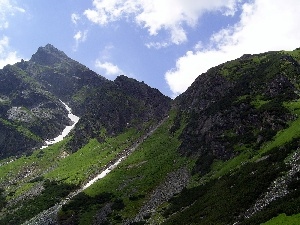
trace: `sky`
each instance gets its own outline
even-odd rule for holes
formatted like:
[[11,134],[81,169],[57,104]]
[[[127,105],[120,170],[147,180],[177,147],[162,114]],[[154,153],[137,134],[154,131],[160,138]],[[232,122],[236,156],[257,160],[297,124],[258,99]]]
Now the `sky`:
[[14,64],[22,59],[29,60],[39,47],[50,43],[73,59],[85,65],[99,74],[111,80],[122,74],[143,81],[152,87],[159,89],[162,93],[173,98],[184,92],[197,77],[212,67],[233,59],[240,57],[244,54],[253,54],[278,50],[292,50],[300,47],[300,0],[80,0],[0,0],[0,68],[8,64]]

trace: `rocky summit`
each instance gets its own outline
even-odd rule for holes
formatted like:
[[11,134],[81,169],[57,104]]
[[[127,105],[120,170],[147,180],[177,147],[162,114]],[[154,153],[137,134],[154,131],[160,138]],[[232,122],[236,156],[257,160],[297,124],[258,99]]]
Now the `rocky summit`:
[[[193,224],[300,224],[300,96],[300,48],[293,51],[276,51],[244,56],[215,67],[200,75],[185,92],[173,100],[143,82],[121,75],[113,81],[108,80],[72,59],[51,44],[39,48],[29,61],[24,61],[4,67],[0,73],[0,224]],[[72,124],[66,104],[80,119],[71,132],[61,141],[42,149],[44,142],[59,135],[65,127]]]
[[[96,137],[101,129],[107,129],[110,134],[117,134],[124,130],[128,124],[132,125],[133,119],[136,127],[143,122],[154,120],[158,121],[166,115],[170,105],[170,98],[164,96],[158,91],[142,83],[124,76],[118,77],[115,82],[106,79],[66,56],[63,52],[49,44],[44,47],[40,47],[30,60],[21,62],[11,66],[7,66],[0,72],[1,82],[0,86],[1,106],[1,132],[2,142],[0,139],[1,158],[29,153],[42,145],[45,140],[53,138],[59,134],[64,127],[70,123],[66,111],[61,101],[67,103],[75,114],[83,118],[79,123],[90,128],[82,130],[79,125],[75,132],[75,136],[69,145],[74,152],[85,143],[88,139]],[[103,107],[100,111],[98,106]],[[81,133],[78,138],[77,132]]]

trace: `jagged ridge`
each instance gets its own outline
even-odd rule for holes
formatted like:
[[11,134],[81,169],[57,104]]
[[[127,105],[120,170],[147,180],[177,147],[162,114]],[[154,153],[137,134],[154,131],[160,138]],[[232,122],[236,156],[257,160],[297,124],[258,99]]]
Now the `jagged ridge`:
[[6,66],[0,73],[1,82],[0,87],[1,104],[0,110],[1,114],[2,140],[0,144],[2,158],[29,152],[42,145],[44,140],[57,136],[65,126],[70,122],[66,115],[66,111],[58,99],[60,99],[70,105],[74,114],[83,118],[75,129],[74,136],[69,145],[69,151],[76,151],[91,138],[96,138],[103,141],[104,136],[99,137],[99,130],[104,129],[107,137],[123,132],[126,128],[142,126],[151,121],[155,124],[165,116],[170,106],[171,99],[163,95],[159,91],[133,79],[118,77],[115,82],[108,80],[92,71],[83,65],[71,59],[63,52],[49,44],[44,47],[40,47],[29,61],[22,61],[12,66]]

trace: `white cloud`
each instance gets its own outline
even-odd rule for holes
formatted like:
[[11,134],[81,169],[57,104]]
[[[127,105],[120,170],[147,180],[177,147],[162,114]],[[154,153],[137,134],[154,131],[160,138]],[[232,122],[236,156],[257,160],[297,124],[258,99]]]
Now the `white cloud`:
[[86,29],[84,32],[80,31],[79,31],[72,37],[78,42],[82,42],[86,41],[88,31]]
[[194,26],[202,15],[206,12],[213,11],[221,11],[225,16],[233,15],[236,10],[237,4],[240,0],[203,0],[199,1],[191,0],[115,0],[94,0],[93,3],[94,8],[86,10],[84,14],[89,20],[96,24],[103,25],[124,18],[133,17],[136,23],[148,30],[150,36],[156,36],[161,31],[167,31],[170,36],[168,42],[175,44],[180,44],[187,41],[187,35],[184,29],[184,25]]
[[0,0],[0,30],[7,29],[9,26],[9,18],[10,16],[14,16],[17,12],[23,13],[26,11],[22,8],[21,8],[14,4],[14,1],[8,0]]
[[1,69],[5,66],[9,64],[12,65],[16,63],[17,62],[21,61],[21,59],[22,58],[18,57],[17,52],[13,51],[15,52],[8,52],[5,56],[5,58],[2,58],[1,56],[0,61],[0,69]]
[[124,74],[122,70],[116,65],[115,65],[110,62],[105,62],[98,60],[96,60],[95,65],[95,67],[101,70],[101,72],[104,72],[103,76],[104,76],[110,79],[113,78],[117,77],[116,76]]
[[9,44],[9,39],[7,36],[3,36],[2,40],[1,38],[0,41],[0,69],[2,69],[5,65],[9,64],[13,64],[21,60],[21,58],[17,56],[17,52],[13,51],[10,51]]
[[187,89],[197,76],[206,71],[210,68],[224,62],[237,58],[246,53],[251,54],[264,52],[272,50],[291,50],[300,47],[300,0],[255,0],[250,3],[245,3],[242,7],[242,12],[239,22],[232,26],[221,30],[212,36],[208,45],[204,47],[202,43],[196,45],[194,51],[189,51],[183,56],[177,60],[176,67],[170,70],[165,74],[165,78],[170,88],[175,96],[183,92]]
[[81,18],[79,14],[74,13],[72,14],[71,15],[71,21],[75,24],[77,24],[77,20],[78,22]]
[[110,22],[118,20],[121,17],[127,14],[133,13],[137,11],[137,7],[138,5],[137,1],[131,0],[93,0],[93,3],[94,9],[89,9],[84,12],[84,15],[91,21],[97,24],[104,25]]
[[78,31],[73,37],[75,40],[75,45],[73,49],[75,51],[77,51],[77,49],[80,43],[81,43],[85,42],[87,38],[88,30],[84,30],[86,31],[81,32],[83,31]]

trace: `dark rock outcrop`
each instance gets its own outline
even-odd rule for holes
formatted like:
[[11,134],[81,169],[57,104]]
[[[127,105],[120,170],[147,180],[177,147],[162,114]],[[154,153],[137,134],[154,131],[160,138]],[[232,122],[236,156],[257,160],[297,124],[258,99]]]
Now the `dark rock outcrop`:
[[257,55],[247,55],[233,61],[225,63],[211,69],[206,73],[199,76],[187,91],[175,99],[175,106],[179,109],[178,120],[186,118],[187,125],[181,136],[182,143],[179,151],[184,155],[194,155],[198,156],[198,162],[194,170],[204,174],[210,170],[210,166],[215,159],[227,160],[237,155],[244,149],[248,148],[254,150],[259,149],[262,143],[271,139],[280,130],[286,127],[288,122],[295,118],[284,105],[284,101],[290,101],[298,99],[298,86],[299,78],[295,75],[300,73],[300,64],[287,54],[276,52],[271,52]]
[[66,114],[67,112],[62,104],[57,97],[49,92],[39,83],[26,72],[15,66],[5,66],[0,72],[0,99],[0,124],[1,128],[0,149],[0,157],[2,158],[19,154],[29,152],[34,148],[42,145],[44,140],[55,136],[60,133],[64,126],[69,125],[69,119]]
[[34,148],[40,147],[46,139],[50,139],[58,135],[70,121],[67,116],[67,112],[60,100],[64,101],[72,108],[72,112],[82,118],[76,127],[69,145],[70,151],[76,151],[91,138],[97,138],[102,142],[104,137],[99,137],[100,130],[104,131],[107,136],[118,134],[130,127],[143,128],[146,123],[157,123],[167,114],[170,107],[171,99],[163,95],[158,91],[141,82],[120,75],[115,81],[110,81],[92,71],[83,65],[70,58],[63,52],[49,44],[44,47],[40,47],[29,61],[22,61],[12,66],[7,66],[0,70],[0,125],[3,129],[0,142],[1,158],[29,152]]
[[79,148],[91,138],[96,138],[100,141],[103,141],[104,136],[99,134],[101,129],[107,137],[116,135],[122,133],[128,128],[133,127],[137,129],[143,129],[146,123],[151,123],[156,124],[166,116],[170,108],[171,99],[163,95],[156,89],[150,87],[142,82],[139,82],[131,78],[127,78],[126,76],[118,76],[114,82],[107,85],[102,85],[102,87],[98,88],[94,95],[87,99],[86,104],[87,111],[82,117],[73,133],[73,137],[69,144],[71,151],[74,151]]

